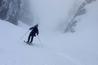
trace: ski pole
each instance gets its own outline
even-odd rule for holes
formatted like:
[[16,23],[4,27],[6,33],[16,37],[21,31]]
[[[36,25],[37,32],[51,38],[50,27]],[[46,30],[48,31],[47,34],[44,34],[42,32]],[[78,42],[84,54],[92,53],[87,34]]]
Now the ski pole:
[[38,35],[38,39],[40,43],[41,47],[43,47],[43,45]]
[[29,31],[29,30],[24,34],[25,37],[26,35]]
[[38,39],[41,44],[43,43],[41,41],[38,35]]
[[30,31],[29,30],[21,37],[21,39],[25,38],[23,37],[27,35],[26,34]]

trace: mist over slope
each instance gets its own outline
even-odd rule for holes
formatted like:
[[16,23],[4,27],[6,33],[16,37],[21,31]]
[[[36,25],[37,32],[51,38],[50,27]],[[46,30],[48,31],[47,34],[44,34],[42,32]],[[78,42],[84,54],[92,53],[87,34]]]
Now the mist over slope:
[[31,8],[35,15],[35,20],[36,18],[35,22],[38,22],[40,25],[45,26],[47,27],[43,27],[45,28],[48,27],[46,28],[51,28],[52,29],[57,27],[60,22],[61,24],[62,20],[64,22],[66,20],[68,12],[71,8],[75,1],[76,0],[71,1],[73,0],[46,0],[48,1],[44,0],[40,1],[41,0],[31,0],[30,4],[31,2]]
[[[55,14],[55,12],[54,11],[50,12],[48,12],[48,8],[44,6],[44,7],[46,10],[46,12],[44,10],[44,9],[39,13],[37,11],[41,9],[37,8],[39,9],[36,11],[35,12],[39,14],[39,22],[40,22],[39,28],[40,34],[39,33],[39,38],[41,41],[41,43],[38,39],[38,37],[34,38],[34,46],[30,46],[25,44],[23,41],[27,39],[29,32],[25,35],[25,34],[28,30],[28,28],[21,28],[17,26],[15,26],[11,24],[6,21],[0,20],[0,65],[98,65],[98,28],[97,30],[98,26],[98,13],[97,15],[98,9],[98,1],[95,2],[86,6],[87,12],[86,14],[79,17],[78,21],[76,28],[76,32],[74,33],[62,33],[54,30],[56,26],[60,21],[58,22],[54,21],[60,17],[55,17],[55,15],[54,15],[53,16],[53,20],[52,18],[50,15],[51,15],[54,13]],[[43,4],[49,5],[48,2]],[[45,14],[43,15],[40,14],[43,13],[41,12],[45,13]],[[51,14],[49,15],[47,15],[45,15],[49,13]],[[63,12],[62,15],[59,15],[63,17]],[[49,9],[53,9],[50,7],[49,7]],[[40,1],[41,5],[43,5],[42,4]],[[57,12],[60,13],[58,10]],[[41,16],[43,17],[40,19]],[[53,5],[52,3],[51,7]],[[37,0],[36,2],[38,3]],[[53,0],[49,0],[51,1]],[[50,20],[52,21],[49,21]]]

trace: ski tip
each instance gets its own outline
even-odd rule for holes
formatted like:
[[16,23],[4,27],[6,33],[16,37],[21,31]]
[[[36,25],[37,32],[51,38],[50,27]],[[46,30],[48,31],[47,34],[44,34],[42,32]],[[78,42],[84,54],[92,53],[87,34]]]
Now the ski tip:
[[29,45],[33,45],[33,44],[26,41],[24,41],[25,43]]

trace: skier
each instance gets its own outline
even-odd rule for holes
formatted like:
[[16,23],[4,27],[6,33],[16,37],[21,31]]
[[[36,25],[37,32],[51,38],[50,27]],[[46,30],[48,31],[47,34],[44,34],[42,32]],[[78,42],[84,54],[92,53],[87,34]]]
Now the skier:
[[29,33],[27,44],[30,44],[28,45],[32,44],[33,40],[34,37],[39,34],[38,28],[38,24],[36,25],[35,26],[30,28],[29,30],[31,30],[30,35]]

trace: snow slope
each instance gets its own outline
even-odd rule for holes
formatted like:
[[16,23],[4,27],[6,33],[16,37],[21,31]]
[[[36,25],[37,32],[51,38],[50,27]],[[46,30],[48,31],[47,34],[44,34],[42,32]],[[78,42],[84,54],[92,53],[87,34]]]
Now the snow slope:
[[[46,30],[48,29],[43,29],[43,27],[41,24],[39,28],[40,29],[40,33],[39,37],[41,41],[38,40],[38,38],[37,36],[34,40],[34,46],[31,46],[27,45],[22,41],[27,39],[28,33],[24,36],[24,35],[27,31],[27,29],[25,27],[24,29],[13,25],[5,21],[0,20],[0,65],[98,65],[98,28],[97,30],[98,26],[98,13],[97,15],[98,9],[98,1],[95,2],[91,4],[86,7],[88,12],[88,13],[80,17],[78,25],[76,28],[77,32],[73,33],[74,34],[69,33],[63,34],[64,33],[59,33],[54,31]],[[47,24],[43,22],[42,22],[43,25]]]
[[[53,64],[59,65],[63,65],[67,64],[69,65],[73,65],[73,61],[72,63],[69,59],[65,58],[62,58],[62,56],[60,56],[58,51],[53,50],[53,49],[48,47],[44,45],[42,47],[41,43],[35,42],[37,43],[33,45],[35,46],[31,46],[27,45],[24,43],[22,38],[21,38],[26,31],[27,30],[24,30],[9,23],[5,21],[0,21],[0,29],[2,29],[0,32],[0,65],[55,65]],[[34,40],[37,41],[39,40]]]
[[[21,37],[24,33],[25,31],[20,28],[13,25],[9,23],[4,21],[0,21],[0,29],[4,29],[0,31],[0,65],[54,65],[54,64],[58,65],[62,64],[63,65],[67,63],[68,64],[72,64],[69,62],[71,61],[67,60],[67,58],[65,63],[64,59],[60,58],[60,56],[56,54],[57,53],[51,50],[52,49],[45,48],[41,46],[38,46],[41,44],[36,44],[34,47],[27,45],[21,41],[23,41],[21,38]],[[70,61],[68,62],[66,61]],[[58,62],[59,61],[61,62]]]

